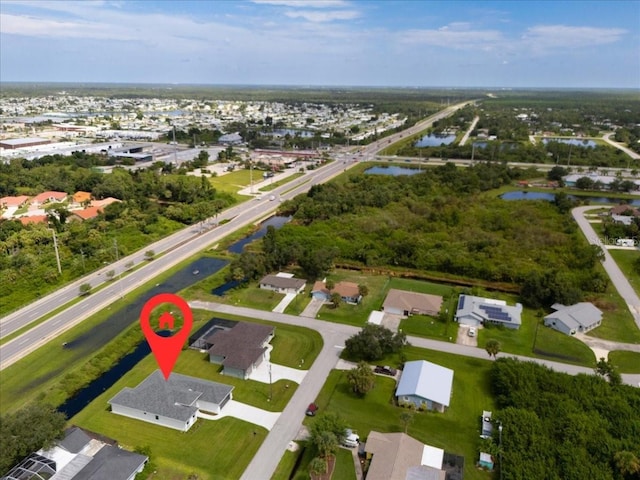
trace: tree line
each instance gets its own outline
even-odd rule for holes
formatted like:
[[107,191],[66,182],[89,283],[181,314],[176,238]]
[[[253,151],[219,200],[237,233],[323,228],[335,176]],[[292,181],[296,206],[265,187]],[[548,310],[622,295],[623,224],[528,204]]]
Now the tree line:
[[397,270],[437,272],[441,274],[517,285],[522,289],[524,302],[535,307],[559,302],[568,303],[582,298],[586,292],[603,292],[609,283],[598,266],[602,252],[586,243],[569,216],[570,202],[506,201],[483,192],[511,183],[524,175],[523,171],[496,164],[483,163],[462,170],[450,164],[429,169],[421,174],[400,177],[353,174],[343,180],[314,186],[308,192],[282,204],[281,212],[294,218],[279,230],[270,230],[260,243],[247,249],[232,265],[239,278],[257,278],[266,272],[293,266],[299,266],[310,279],[318,278],[328,272],[336,261],[362,267],[392,267]]
[[599,480],[629,480],[640,479],[640,390],[611,380],[610,368],[597,368],[598,375],[568,375],[534,363],[504,358],[494,361],[490,377],[491,388],[499,408],[494,417],[503,430],[497,439],[497,427],[493,436],[497,466],[504,480],[526,479]]

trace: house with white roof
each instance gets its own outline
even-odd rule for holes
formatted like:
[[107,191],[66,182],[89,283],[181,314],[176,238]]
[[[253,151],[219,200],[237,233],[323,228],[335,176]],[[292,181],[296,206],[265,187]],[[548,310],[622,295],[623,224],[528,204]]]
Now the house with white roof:
[[544,324],[567,335],[574,335],[577,333],[585,333],[601,325],[603,312],[591,303],[587,302],[581,302],[571,306],[565,306],[561,304],[554,304],[551,308],[556,311],[544,317]]
[[442,412],[450,405],[454,372],[452,370],[424,360],[406,362],[395,394],[399,404],[412,404],[417,408],[422,408]]
[[505,301],[462,294],[459,298],[457,309],[454,319],[461,324],[474,327],[486,324],[502,325],[502,326],[513,329],[519,329],[521,322],[522,305],[518,303],[514,306],[509,306]]

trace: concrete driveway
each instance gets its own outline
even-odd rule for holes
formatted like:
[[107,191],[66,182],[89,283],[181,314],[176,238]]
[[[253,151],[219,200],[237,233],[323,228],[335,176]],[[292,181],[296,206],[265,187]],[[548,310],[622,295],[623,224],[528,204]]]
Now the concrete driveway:
[[[471,337],[468,334],[469,330],[471,327],[467,325],[461,324],[459,326],[456,342],[457,344],[462,345],[477,347],[477,336]],[[479,327],[475,327],[477,332],[478,328]]]
[[225,417],[234,417],[262,427],[270,431],[273,427],[280,416],[281,412],[272,412],[257,408],[231,399],[222,409],[221,414],[214,415],[198,412],[197,417],[208,420],[218,420]]

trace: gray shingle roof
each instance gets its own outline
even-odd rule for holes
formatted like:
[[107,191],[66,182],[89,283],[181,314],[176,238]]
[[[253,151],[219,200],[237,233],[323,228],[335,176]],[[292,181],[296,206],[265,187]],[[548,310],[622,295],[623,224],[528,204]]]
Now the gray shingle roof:
[[74,478],[74,480],[128,480],[134,472],[138,470],[148,457],[111,446],[105,446],[96,453],[93,458]]
[[182,421],[186,421],[197,411],[196,402],[200,400],[218,404],[222,402],[230,393],[234,387],[175,373],[172,373],[166,382],[160,370],[156,370],[135,388],[126,387],[110,400],[109,404],[115,404]]
[[72,427],[66,431],[64,439],[59,442],[58,445],[63,448],[72,453],[78,453],[88,444],[91,439],[83,430],[77,427]]
[[591,303],[587,302],[581,302],[570,306],[566,306],[559,304],[555,304],[551,307],[557,311],[546,316],[544,321],[553,320],[560,321],[569,328],[576,329],[581,326],[585,329],[591,328],[601,321],[603,313]]
[[224,357],[222,364],[226,367],[246,370],[263,355],[264,350],[263,344],[274,331],[274,327],[270,326],[245,322],[238,322],[231,330],[217,332],[205,341],[213,346],[209,350],[210,355]]

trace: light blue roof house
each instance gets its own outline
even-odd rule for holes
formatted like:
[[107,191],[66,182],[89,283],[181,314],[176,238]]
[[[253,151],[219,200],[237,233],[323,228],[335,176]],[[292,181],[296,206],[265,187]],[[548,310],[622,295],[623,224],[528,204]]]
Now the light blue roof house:
[[451,397],[454,371],[450,369],[422,360],[406,362],[396,391],[396,395],[399,405],[413,404],[416,408],[422,408],[442,412],[449,406]]

